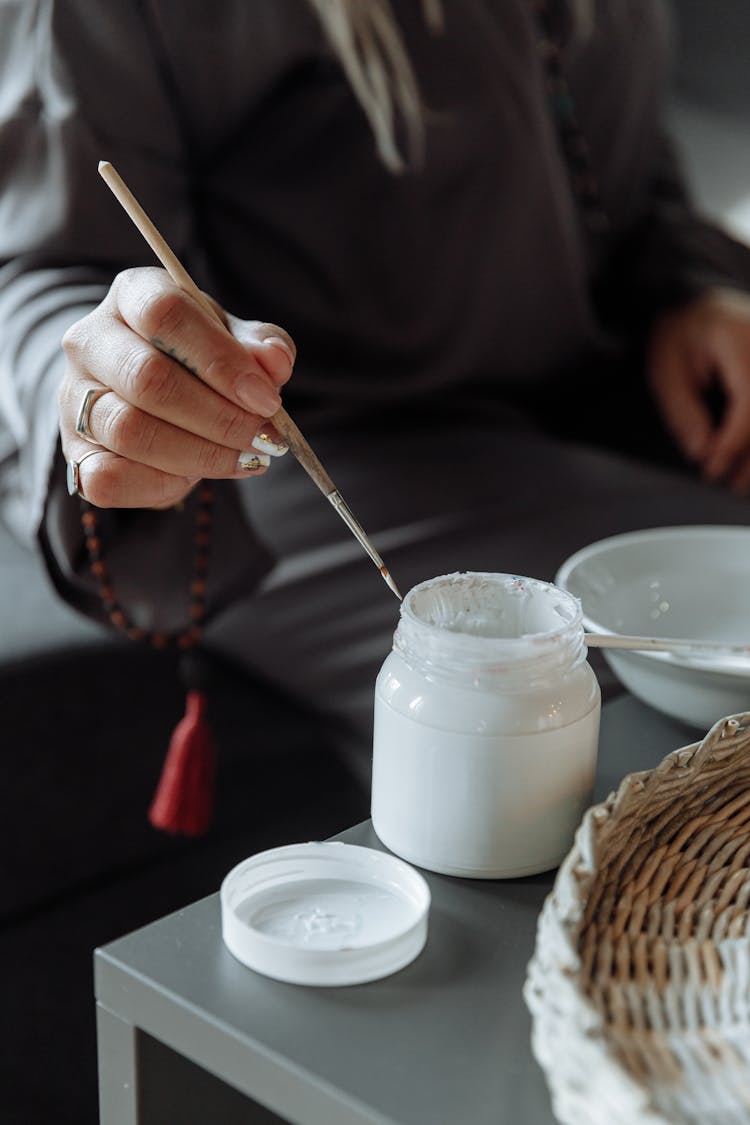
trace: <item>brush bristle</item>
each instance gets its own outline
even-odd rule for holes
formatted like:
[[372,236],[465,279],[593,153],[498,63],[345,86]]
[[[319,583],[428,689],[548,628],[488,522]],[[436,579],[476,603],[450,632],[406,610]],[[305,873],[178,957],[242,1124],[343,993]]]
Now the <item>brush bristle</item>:
[[384,565],[380,570],[382,576],[388,586],[397,597],[399,600],[403,600],[399,590],[391,576],[387,568]]

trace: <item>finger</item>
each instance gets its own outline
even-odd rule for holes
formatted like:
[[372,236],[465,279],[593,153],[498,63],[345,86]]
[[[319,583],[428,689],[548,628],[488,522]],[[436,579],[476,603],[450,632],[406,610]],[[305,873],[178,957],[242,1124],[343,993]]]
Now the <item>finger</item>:
[[88,429],[92,407],[97,398],[107,393],[110,388],[88,376],[82,375],[69,359],[64,378],[59,388],[58,401],[59,427],[64,451],[81,445],[81,439],[89,442],[89,449],[93,438],[86,438],[78,432],[77,427],[80,412],[88,393],[95,390],[96,396],[90,401],[88,414],[82,419]]
[[657,347],[653,351],[651,359],[650,382],[655,399],[665,424],[682,453],[691,461],[702,462],[709,454],[713,437],[713,428],[711,416],[702,394],[704,380],[696,375],[685,355],[676,347]]
[[747,453],[736,462],[728,482],[731,490],[736,494],[742,496],[746,496],[750,495],[750,453]]
[[724,417],[717,433],[715,445],[710,458],[705,465],[706,476],[711,480],[719,480],[731,473],[738,462],[750,448],[750,398],[738,402],[730,400],[726,405]]
[[[141,410],[122,399],[112,389],[107,388],[94,402],[89,413],[88,427],[94,442],[130,461],[181,478],[238,479],[250,474],[257,475],[263,473],[271,462],[269,454],[253,449],[238,451],[190,433]],[[70,404],[67,398],[61,407],[61,427],[70,433]]]
[[[239,451],[252,448],[259,430],[273,439],[274,431],[266,420],[234,404],[191,374],[180,364],[146,341],[120,320],[110,319],[105,332],[90,338],[85,354],[78,356],[79,365],[84,365],[88,376],[105,386],[109,386],[122,399],[145,412],[217,444]],[[277,442],[276,447],[262,449],[277,455],[286,449],[282,442]]]
[[717,348],[715,361],[719,380],[727,398],[724,414],[717,431],[713,450],[705,465],[706,476],[713,480],[720,479],[730,472],[733,466],[750,448],[750,362],[739,338],[727,333],[721,340]]
[[132,463],[108,450],[96,450],[96,456],[85,456],[92,452],[90,445],[76,444],[70,456],[81,459],[78,468],[78,494],[96,507],[103,508],[164,508],[171,507],[183,500],[199,481],[169,475],[145,466]]
[[263,345],[254,348],[244,346],[191,297],[176,286],[163,270],[154,270],[145,287],[142,270],[120,273],[112,287],[111,294],[120,318],[140,336],[193,372],[207,385],[239,406],[265,418],[271,417],[282,404],[272,380],[257,359],[257,352]]
[[231,315],[227,315],[227,321],[230,329],[235,338],[246,347],[252,350],[262,367],[278,386],[286,383],[291,376],[296,357],[296,346],[290,335],[283,329],[271,323],[256,321],[244,321]]
[[175,477],[142,465],[134,465],[113,454],[106,457],[87,459],[79,470],[79,493],[90,503],[96,507],[106,509],[132,509],[136,508],[163,509],[172,507],[185,499],[198,482],[179,477]]

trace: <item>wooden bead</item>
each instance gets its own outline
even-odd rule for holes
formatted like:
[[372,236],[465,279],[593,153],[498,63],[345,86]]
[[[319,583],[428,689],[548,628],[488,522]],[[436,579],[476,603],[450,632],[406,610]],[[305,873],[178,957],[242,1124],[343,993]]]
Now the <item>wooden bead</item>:
[[[148,632],[132,623],[118,602],[103,556],[103,542],[99,532],[96,512],[87,502],[81,500],[81,522],[88,554],[91,573],[97,580],[100,598],[111,623],[131,640],[138,641],[148,640],[152,647],[159,650],[167,648],[170,643],[170,637],[162,632]],[[191,648],[199,643],[202,635],[201,625],[206,613],[205,597],[208,556],[211,540],[213,488],[210,484],[204,484],[197,493],[200,505],[195,517],[196,529],[194,541],[195,549],[192,578],[189,584],[190,602],[189,612],[190,626],[180,634],[171,638],[172,643],[181,651]]]

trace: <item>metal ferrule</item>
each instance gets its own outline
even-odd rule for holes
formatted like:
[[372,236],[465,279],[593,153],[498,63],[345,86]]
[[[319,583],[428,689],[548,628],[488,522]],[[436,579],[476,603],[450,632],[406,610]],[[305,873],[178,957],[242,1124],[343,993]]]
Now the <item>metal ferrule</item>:
[[338,490],[334,490],[326,496],[329,501],[358,541],[378,568],[383,568],[384,564],[382,559],[371,543],[364,531]]

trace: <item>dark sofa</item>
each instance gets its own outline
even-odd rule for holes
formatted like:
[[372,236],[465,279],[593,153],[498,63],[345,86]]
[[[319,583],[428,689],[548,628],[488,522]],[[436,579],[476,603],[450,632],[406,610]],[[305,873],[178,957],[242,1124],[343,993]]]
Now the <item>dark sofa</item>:
[[[0,1080],[0,1121],[3,1125],[45,1123],[85,1125],[96,1120],[95,1040],[91,954],[94,947],[216,889],[224,873],[238,860],[265,846],[329,835],[368,815],[368,796],[329,752],[317,725],[259,682],[250,682],[231,667],[215,668],[209,695],[220,755],[217,827],[204,839],[187,841],[154,832],[145,817],[172,727],[181,714],[184,700],[173,657],[125,643],[75,615],[58,601],[39,562],[0,526],[0,698],[5,762],[2,809],[3,888],[0,951],[4,973],[3,1004],[5,1031]],[[702,204],[720,217],[750,189],[735,141],[750,137],[745,117],[748,88],[744,55],[750,32],[750,11],[744,0],[675,0],[679,48],[673,120]],[[725,155],[721,179],[707,177],[702,154],[706,142]],[[262,728],[276,733],[272,752]],[[250,744],[248,715],[256,735]]]
[[0,563],[5,594],[0,609],[0,701],[5,759],[0,845],[3,854],[0,917],[4,1043],[0,1064],[0,1121],[5,1125],[86,1125],[97,1120],[95,1030],[91,954],[95,947],[217,889],[222,876],[239,860],[266,846],[328,836],[368,816],[368,796],[330,752],[315,724],[260,682],[250,682],[232,668],[213,667],[209,692],[211,719],[220,752],[215,827],[206,837],[192,841],[155,832],[145,817],[173,726],[184,710],[184,695],[173,656],[120,641],[59,605],[37,560],[1,531]]

